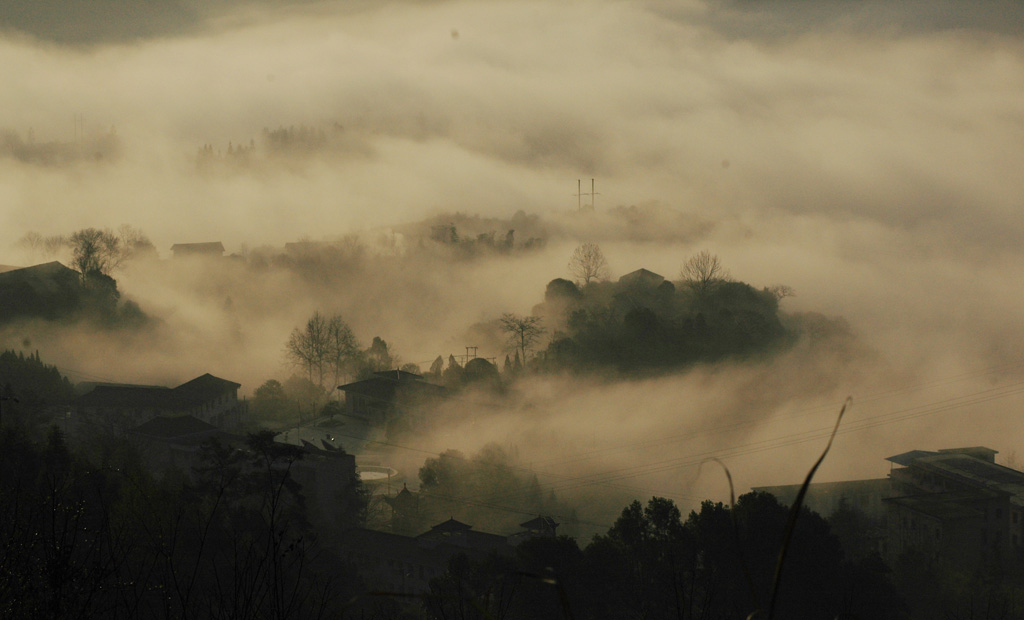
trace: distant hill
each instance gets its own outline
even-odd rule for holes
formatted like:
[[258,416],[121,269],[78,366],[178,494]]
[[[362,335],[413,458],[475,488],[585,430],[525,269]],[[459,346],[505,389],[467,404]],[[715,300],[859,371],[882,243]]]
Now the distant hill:
[[115,279],[101,275],[84,280],[79,272],[55,261],[29,267],[15,268],[0,272],[0,324],[21,318],[39,318],[49,320],[90,317],[111,324],[123,324],[127,322],[137,325],[146,320],[139,308],[130,302],[119,306],[119,294]]

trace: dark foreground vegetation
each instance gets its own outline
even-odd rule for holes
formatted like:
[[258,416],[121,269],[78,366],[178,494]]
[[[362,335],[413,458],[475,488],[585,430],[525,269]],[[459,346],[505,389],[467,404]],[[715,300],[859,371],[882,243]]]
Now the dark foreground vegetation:
[[[46,429],[26,418],[25,391],[8,389],[4,412],[20,406],[20,416],[4,416],[0,446],[0,618],[362,618],[498,619],[741,618],[767,607],[789,509],[764,492],[742,495],[733,507],[707,501],[687,516],[669,499],[630,503],[607,531],[584,544],[569,536],[530,537],[500,553],[456,554],[422,592],[392,592],[361,580],[360,568],[343,560],[348,527],[364,518],[361,501],[350,501],[346,523],[314,526],[308,515],[305,491],[292,474],[303,453],[300,448],[274,443],[272,433],[256,432],[238,446],[209,441],[201,446],[196,468],[152,472],[130,441],[106,436],[71,446],[56,426]],[[1022,609],[1020,572],[1012,562],[984,567],[955,566],[912,550],[897,561],[894,573],[882,560],[871,540],[872,526],[845,505],[828,519],[801,509],[775,604],[775,618],[809,619],[858,618],[1018,618]],[[441,510],[467,504],[472,512],[497,492],[524,509],[565,511],[567,506],[544,494],[537,480],[524,475],[507,455],[490,448],[468,459],[450,451],[427,461],[420,473],[421,495]],[[35,358],[4,355],[8,367],[37,368],[36,376],[46,378],[53,372]],[[398,533],[401,525],[384,521],[376,527]],[[480,531],[504,527],[499,523],[479,522]],[[463,518],[487,518],[482,510]]]

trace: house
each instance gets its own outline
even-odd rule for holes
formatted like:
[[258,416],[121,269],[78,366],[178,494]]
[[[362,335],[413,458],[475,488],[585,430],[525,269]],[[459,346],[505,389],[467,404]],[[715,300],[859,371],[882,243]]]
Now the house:
[[362,419],[374,425],[386,426],[391,419],[400,415],[410,408],[437,403],[447,395],[446,388],[425,381],[421,375],[400,370],[378,371],[369,378],[337,387],[345,394],[345,415]]
[[193,243],[175,244],[170,247],[174,258],[197,257],[223,257],[225,249],[221,242],[205,242],[201,243]]
[[552,532],[557,523],[545,516],[523,523],[523,527],[535,525],[538,532],[525,531],[508,536],[476,531],[469,525],[451,518],[416,536],[409,536],[360,528],[356,528],[344,533],[341,544],[342,555],[355,567],[370,588],[389,593],[416,594],[428,592],[430,580],[440,576],[446,571],[449,560],[456,555],[463,554],[473,559],[479,559],[494,553],[510,556],[519,543],[550,527]]
[[322,448],[303,440],[302,445],[303,452],[302,457],[291,465],[291,476],[300,486],[305,497],[310,520],[316,525],[318,530],[325,532],[350,525],[343,521],[343,516],[355,512],[355,506],[349,503],[356,499],[348,492],[358,479],[355,456],[324,442]]
[[29,267],[9,269],[0,273],[0,320],[5,320],[20,316],[36,316],[49,319],[55,319],[77,309],[81,303],[84,292],[80,273],[63,265],[59,262],[54,261]]
[[651,288],[655,288],[662,284],[665,280],[663,276],[642,268],[624,275],[619,278],[618,283],[628,286],[642,286]]
[[154,417],[127,431],[126,435],[129,441],[138,448],[139,454],[153,471],[160,472],[173,468],[188,472],[201,464],[199,449],[202,443],[215,438],[228,445],[245,442],[242,437],[230,436],[214,426],[190,415],[173,417],[161,416]]
[[191,416],[205,423],[221,429],[238,429],[243,425],[248,403],[238,400],[237,394],[240,384],[219,378],[207,373],[174,388],[159,386],[112,384],[100,384],[72,402],[72,415],[80,432],[86,434],[101,432],[122,435],[157,417],[170,417]]

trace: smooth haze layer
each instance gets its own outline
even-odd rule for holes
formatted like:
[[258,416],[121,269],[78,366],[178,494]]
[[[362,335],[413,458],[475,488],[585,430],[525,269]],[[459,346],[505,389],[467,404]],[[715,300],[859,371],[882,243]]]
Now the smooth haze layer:
[[[564,443],[635,447],[586,462],[587,473],[653,460],[643,438],[712,427],[721,420],[758,422],[699,440],[711,453],[807,429],[784,412],[809,408],[831,417],[844,398],[899,394],[874,410],[856,403],[849,421],[1020,384],[1024,329],[1019,273],[1023,273],[1024,45],[1020,37],[1024,10],[1019,2],[986,2],[965,13],[960,2],[894,3],[530,2],[512,2],[228,3],[152,19],[148,26],[47,36],[46,15],[1,13],[0,61],[6,69],[0,103],[8,139],[0,140],[0,245],[11,252],[2,264],[16,264],[15,242],[28,231],[50,234],[129,223],[147,232],[165,257],[172,243],[222,240],[229,251],[302,239],[334,239],[356,232],[375,243],[407,223],[454,210],[509,219],[518,210],[540,215],[549,236],[547,248],[515,259],[409,265],[389,259],[350,285],[314,292],[275,271],[256,282],[230,270],[199,279],[139,267],[117,274],[122,291],[164,322],[154,340],[119,340],[77,331],[32,333],[45,358],[100,376],[172,383],[208,371],[245,381],[244,391],[283,373],[281,349],[289,331],[315,309],[344,312],[363,342],[383,335],[408,362],[461,352],[464,329],[508,311],[529,312],[579,241],[600,242],[615,277],[642,266],[674,279],[684,258],[705,247],[720,255],[735,277],[761,287],[782,281],[798,291],[782,307],[846,317],[870,355],[838,361],[796,351],[773,365],[722,369],[638,384],[537,385],[530,433],[519,410],[422,442],[432,449],[471,448],[498,437],[531,444],[534,459]],[[1012,390],[998,397],[846,434],[822,475],[831,479],[884,474],[883,457],[910,449],[981,443],[1013,453],[1020,397]],[[820,446],[809,443],[734,456],[743,485],[795,482]],[[331,131],[331,147],[270,153],[264,131],[295,125]],[[694,484],[692,495],[711,493],[694,472],[667,469],[642,488],[664,492]],[[79,147],[113,129],[121,148],[101,159]],[[576,216],[578,178],[585,193],[596,178],[595,214]],[[26,145],[56,145],[75,155],[60,159],[26,156]],[[249,159],[226,158],[229,146],[254,146]],[[216,165],[204,165],[197,152],[209,143]],[[684,442],[671,448],[686,456],[700,452]]]

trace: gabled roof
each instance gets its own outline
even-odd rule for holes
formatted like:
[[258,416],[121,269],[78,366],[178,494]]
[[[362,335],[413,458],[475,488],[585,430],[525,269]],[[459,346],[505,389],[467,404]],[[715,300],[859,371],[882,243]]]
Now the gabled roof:
[[236,390],[242,386],[240,384],[216,377],[207,373],[174,388],[175,396],[183,406],[191,406],[203,403],[213,399],[228,391]]
[[336,389],[349,393],[358,394],[383,401],[394,401],[399,392],[404,392],[434,396],[440,396],[446,393],[445,388],[420,379],[418,375],[411,373],[397,374],[404,371],[388,371],[384,373],[376,373],[370,378],[340,386]]
[[240,384],[218,378],[207,373],[173,389],[160,386],[122,385],[98,385],[91,391],[79,397],[76,402],[80,407],[97,407],[155,409],[170,411],[186,409],[208,402],[228,391],[237,390]]
[[22,268],[14,268],[0,273],[0,288],[19,287],[27,287],[37,294],[58,293],[65,290],[63,283],[77,282],[80,276],[79,272],[69,268],[57,261],[50,262]]
[[436,525],[432,526],[430,531],[420,535],[423,536],[433,534],[447,534],[465,532],[473,528],[472,526],[458,521],[451,517],[449,520]]
[[644,283],[653,286],[659,286],[665,279],[663,276],[642,268],[626,274],[620,277],[618,283],[629,284]]
[[532,531],[553,531],[560,525],[552,517],[539,516],[521,524],[519,526]]
[[183,416],[158,416],[140,425],[131,431],[136,434],[165,439],[179,438],[196,434],[217,431],[217,427],[189,415]]
[[395,369],[396,370],[377,371],[373,373],[375,375],[400,381],[415,380],[422,380],[422,375],[401,370]]

